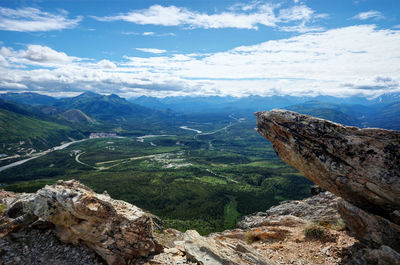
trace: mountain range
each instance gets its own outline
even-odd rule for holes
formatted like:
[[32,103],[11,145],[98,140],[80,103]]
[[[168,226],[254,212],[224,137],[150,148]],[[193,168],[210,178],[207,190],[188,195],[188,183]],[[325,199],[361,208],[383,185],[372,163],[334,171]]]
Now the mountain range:
[[124,99],[115,94],[107,95],[102,95],[91,92],[85,92],[75,97],[65,98],[56,98],[30,92],[24,93],[12,93],[0,94],[0,123],[3,146],[0,151],[5,153],[10,145],[22,141],[29,143],[34,147],[43,149],[50,146],[54,146],[55,142],[66,141],[70,139],[82,138],[95,131],[117,132],[128,135],[138,135],[144,132],[153,133],[164,133],[171,132],[171,128],[188,121],[205,121],[216,122],[225,119],[232,115],[239,117],[250,117],[253,112],[278,108],[283,108],[344,124],[361,127],[376,127],[400,130],[400,93],[383,95],[377,98],[370,99],[359,97],[338,98],[329,96],[309,97],[279,96],[262,97],[258,96],[251,96],[243,98],[211,96],[207,97],[171,97],[159,98],[142,96],[137,98]]
[[361,127],[378,127],[388,129],[400,129],[400,93],[392,93],[390,94],[384,94],[378,97],[369,99],[364,97],[350,97],[344,98],[328,96],[306,97],[282,96],[271,96],[267,97],[255,96],[251,96],[243,98],[212,96],[214,97],[171,97],[159,98],[142,96],[137,98],[130,98],[129,101],[147,107],[161,110],[170,109],[174,111],[186,113],[188,115],[212,113],[219,113],[244,115],[263,110],[270,110],[276,108],[282,108],[326,119],[343,124]]

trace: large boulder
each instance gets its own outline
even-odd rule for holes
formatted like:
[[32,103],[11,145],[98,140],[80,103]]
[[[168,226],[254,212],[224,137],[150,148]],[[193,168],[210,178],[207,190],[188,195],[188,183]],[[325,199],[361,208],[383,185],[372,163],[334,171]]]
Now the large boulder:
[[4,236],[15,229],[22,228],[37,222],[49,222],[55,225],[56,234],[61,241],[74,244],[83,243],[93,249],[110,264],[127,264],[132,258],[137,257],[147,256],[155,252],[157,244],[153,238],[152,218],[141,209],[126,202],[113,199],[106,194],[99,194],[75,180],[69,181],[60,181],[56,184],[44,187],[35,194],[24,194],[9,202],[6,212],[0,223],[0,234]]
[[360,129],[356,127],[347,126],[286,110],[272,110],[272,111],[254,113],[257,117],[257,131],[271,142],[277,154],[282,160],[298,169],[305,176],[321,187],[343,198],[338,204],[338,209],[345,223],[361,242],[376,250],[374,253],[378,255],[391,255],[389,249],[400,252],[400,132],[373,128]]
[[373,128],[360,129],[356,127],[351,127],[286,110],[274,110],[267,112],[257,112],[257,131],[271,142],[277,154],[282,160],[298,169],[305,176],[321,187],[345,199],[360,208],[392,220],[396,222],[397,212],[400,208],[400,132]]

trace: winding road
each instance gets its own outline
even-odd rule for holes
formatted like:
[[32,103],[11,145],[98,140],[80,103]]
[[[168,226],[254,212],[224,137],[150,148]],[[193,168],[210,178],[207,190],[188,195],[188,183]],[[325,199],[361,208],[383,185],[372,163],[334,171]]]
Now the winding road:
[[[89,140],[91,138],[87,138],[78,140],[66,143],[52,148],[39,153],[31,154],[31,157],[21,160],[12,163],[4,166],[0,166],[0,172],[8,169],[13,167],[21,165],[31,160],[38,158],[54,151],[61,150],[73,144]],[[229,122],[229,124],[222,128],[209,132],[203,132],[199,130],[191,128],[187,126],[181,126],[178,128],[182,129],[196,132],[193,139],[197,139],[198,135],[211,135],[227,129],[236,123]],[[108,167],[98,167],[92,166],[81,161],[79,159],[80,156],[86,152],[83,152],[76,155],[75,160],[76,162],[81,164],[87,166],[100,170],[107,169],[126,162],[133,160],[148,158],[154,157],[156,155],[151,155],[139,157],[134,157],[122,162],[112,166]],[[136,137],[139,142],[144,142],[144,139],[149,138],[160,137],[175,136],[177,135],[143,135],[145,136]],[[244,120],[235,118],[232,113],[229,117],[240,123]],[[211,140],[209,143],[211,150],[212,146]],[[103,164],[114,161],[104,161]],[[120,161],[125,160],[124,158]]]
[[14,162],[10,164],[0,167],[0,172],[13,167],[23,164],[31,160],[38,158],[54,151],[61,150],[75,143],[82,142],[90,139],[81,139],[83,140],[79,140],[66,143],[52,148],[39,153],[36,153],[32,154],[32,157]]

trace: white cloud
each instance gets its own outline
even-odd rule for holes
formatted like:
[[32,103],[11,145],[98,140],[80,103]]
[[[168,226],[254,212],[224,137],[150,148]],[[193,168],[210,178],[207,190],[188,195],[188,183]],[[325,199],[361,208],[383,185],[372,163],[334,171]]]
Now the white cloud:
[[147,9],[132,11],[128,13],[122,14],[116,16],[102,17],[103,18],[97,17],[98,20],[103,21],[114,21],[121,20],[138,24],[147,24],[169,26],[177,26],[183,24],[190,16],[190,12],[186,9],[173,6],[165,7],[158,5],[154,5]]
[[143,32],[143,36],[151,36],[156,34],[153,32]]
[[[314,10],[304,5],[298,5],[288,8],[279,10],[278,15],[274,13],[279,6],[267,3],[262,3],[257,1],[250,4],[237,4],[229,8],[229,12],[223,12],[211,14],[197,12],[182,7],[154,5],[149,7],[148,9],[136,10],[114,16],[102,17],[94,17],[98,20],[103,21],[116,21],[120,20],[137,24],[146,25],[179,26],[187,28],[199,28],[212,29],[227,28],[250,29],[258,29],[259,25],[270,27],[284,26],[284,24],[292,22],[300,22],[304,24],[311,21],[312,18],[320,18],[324,17],[319,14],[315,14]],[[305,31],[306,27],[304,25],[301,30]],[[293,26],[293,31],[296,29]]]
[[74,19],[68,19],[66,11],[63,11],[58,14],[53,14],[46,12],[41,11],[35,8],[28,8],[12,9],[8,8],[0,7],[0,30],[12,31],[27,32],[49,31],[54,30],[59,30],[68,28],[72,28],[78,25],[82,18],[78,17]]
[[117,67],[117,65],[115,63],[108,60],[102,59],[104,60],[99,61],[96,65],[97,66],[100,68],[109,69],[116,69]]
[[28,45],[27,48],[28,49],[15,51],[15,50],[4,47],[0,48],[0,55],[7,59],[8,62],[13,64],[22,66],[25,65],[30,65],[46,67],[54,67],[81,60],[80,58],[66,55],[64,52],[58,52],[46,46],[36,45]]
[[153,48],[136,48],[136,50],[137,50],[148,53],[159,54],[167,52],[166,50]]
[[136,32],[127,32],[125,31],[121,33],[124,35],[142,35],[140,33]]
[[308,26],[304,23],[301,23],[301,24],[293,26],[284,26],[280,27],[281,32],[282,31],[291,32],[297,32],[302,33],[319,31],[323,31],[324,29],[323,27],[315,26]]
[[228,10],[233,11],[239,11],[237,10],[244,11],[249,11],[253,10],[257,8],[262,4],[261,1],[253,1],[249,3],[237,3],[229,7],[228,6]]
[[382,13],[378,11],[370,10],[372,11],[362,12],[352,17],[352,19],[356,19],[363,20],[372,19],[372,18],[376,20],[383,19],[384,17]]
[[[335,29],[322,32],[304,34],[286,39],[273,40],[250,46],[243,46],[222,52],[203,54],[189,54],[155,55],[151,57],[125,57],[119,63],[106,60],[95,62],[74,57],[47,47],[35,47],[29,46],[25,49],[17,51],[4,47],[0,48],[0,84],[3,89],[43,91],[49,93],[60,91],[73,93],[85,90],[95,89],[99,92],[120,94],[125,97],[140,94],[163,96],[172,95],[226,95],[245,96],[251,94],[267,95],[276,94],[305,95],[333,95],[337,96],[360,95],[372,96],[391,91],[400,91],[400,31],[387,29],[383,30],[370,25],[355,26]],[[14,68],[16,64],[27,68]],[[31,65],[37,66],[32,69]]]
[[290,8],[285,9],[281,9],[279,12],[279,19],[284,22],[294,21],[307,20],[307,21],[311,19],[313,14],[314,14],[314,10],[304,5],[299,5],[301,6],[294,6]]

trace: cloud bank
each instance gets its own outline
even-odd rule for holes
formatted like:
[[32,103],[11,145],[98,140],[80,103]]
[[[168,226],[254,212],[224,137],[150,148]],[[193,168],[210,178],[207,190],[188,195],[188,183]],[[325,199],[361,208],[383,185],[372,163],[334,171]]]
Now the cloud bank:
[[150,57],[138,57],[126,56],[119,61],[102,60],[98,62],[68,55],[45,46],[30,45],[20,50],[15,50],[5,47],[0,48],[0,89],[11,91],[35,91],[53,94],[62,93],[76,93],[88,90],[103,93],[117,93],[126,97],[140,95],[166,96],[181,95],[231,95],[235,96],[284,94],[295,95],[323,95],[346,96],[355,95],[374,96],[387,92],[400,91],[400,30],[378,29],[370,24],[340,28],[316,33],[308,33],[287,39],[273,40],[250,46],[242,46],[223,52],[200,54],[181,54],[177,53],[155,54]]

